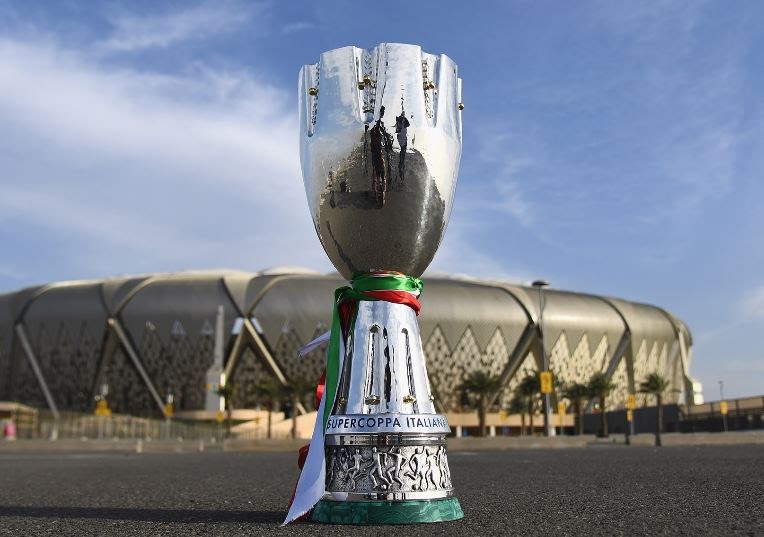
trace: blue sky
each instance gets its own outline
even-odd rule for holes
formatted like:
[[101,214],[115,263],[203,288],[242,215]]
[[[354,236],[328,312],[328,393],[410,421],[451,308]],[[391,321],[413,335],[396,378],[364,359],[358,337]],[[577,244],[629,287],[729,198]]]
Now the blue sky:
[[764,196],[764,31],[764,5],[757,2],[421,2],[387,1],[374,10],[365,2],[7,2],[0,2],[0,292],[42,282],[144,272],[213,268],[255,270],[274,265],[301,265],[323,271],[332,269],[315,236],[302,187],[297,146],[296,85],[300,65],[315,62],[322,51],[351,44],[369,47],[385,41],[421,44],[427,52],[449,54],[459,65],[465,103],[462,165],[452,220],[431,270],[523,281],[544,277],[556,287],[622,297],[663,306],[687,322],[695,338],[693,373],[704,382],[707,399],[718,399],[718,380],[724,379],[727,395],[764,394],[764,215],[759,206]]

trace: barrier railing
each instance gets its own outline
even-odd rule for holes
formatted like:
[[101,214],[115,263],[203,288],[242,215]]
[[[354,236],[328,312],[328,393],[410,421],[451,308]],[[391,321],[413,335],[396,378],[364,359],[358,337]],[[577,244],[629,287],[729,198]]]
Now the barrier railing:
[[[97,416],[75,413],[61,412],[58,420],[47,410],[40,410],[36,420],[25,423],[20,423],[17,429],[17,438],[22,439],[77,439],[110,440],[198,440],[206,442],[219,442],[227,437],[227,429],[224,423],[194,422],[181,421],[172,419],[162,420],[143,418],[125,415]],[[251,436],[254,440],[257,435],[253,432]]]

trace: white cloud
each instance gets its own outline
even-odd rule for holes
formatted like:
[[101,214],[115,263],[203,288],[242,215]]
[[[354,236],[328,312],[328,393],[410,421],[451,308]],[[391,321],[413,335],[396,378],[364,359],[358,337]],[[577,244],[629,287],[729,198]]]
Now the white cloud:
[[183,41],[199,39],[222,33],[230,32],[249,22],[262,8],[262,4],[242,4],[227,2],[204,2],[184,10],[171,12],[163,15],[139,16],[123,13],[112,17],[110,21],[114,27],[113,35],[98,45],[104,51],[131,52],[154,48],[164,48]]
[[[638,129],[628,142],[645,157],[645,164],[629,173],[628,181],[642,183],[645,176],[663,179],[644,203],[639,223],[652,224],[665,229],[667,224],[691,234],[693,220],[703,217],[706,205],[729,193],[733,187],[740,147],[746,136],[739,124],[746,114],[742,92],[746,77],[745,58],[750,36],[745,32],[730,30],[720,42],[710,44],[704,33],[708,31],[707,0],[692,2],[667,0],[658,2],[622,4],[598,0],[591,19],[595,25],[617,36],[622,44],[623,62],[633,67],[622,75],[613,92],[637,98],[647,115],[644,119],[659,118],[660,122],[650,121],[650,132],[639,130],[639,117],[633,123]],[[596,93],[593,99],[601,99],[602,93]]]
[[482,125],[478,132],[480,132],[478,155],[481,162],[485,164],[490,171],[491,187],[492,191],[486,196],[481,196],[483,200],[492,200],[482,202],[483,209],[493,209],[510,215],[525,227],[530,227],[534,223],[535,208],[528,198],[522,184],[521,175],[534,166],[529,147],[521,147],[521,143],[526,146],[529,140],[523,140],[507,132],[505,128],[494,125]]
[[640,46],[644,47],[655,40],[663,38],[668,33],[672,34],[674,45],[667,53],[685,52],[692,44],[692,34],[700,19],[707,0],[685,1],[669,0],[650,2],[616,3],[605,0],[597,0],[590,5],[591,19],[595,24],[613,32],[632,36]]
[[[126,69],[110,69],[84,60],[85,54],[11,40],[0,40],[0,80],[13,82],[0,84],[0,171],[0,221],[6,225],[43,228],[48,239],[66,251],[60,264],[73,266],[84,277],[139,271],[226,266],[252,270],[276,263],[302,264],[322,269],[329,268],[310,221],[300,173],[296,123],[290,92],[281,92],[258,81],[252,73],[202,70],[183,76],[168,76]],[[57,279],[54,266],[43,277]]]
[[315,28],[315,24],[311,22],[305,21],[299,21],[286,24],[282,29],[282,34],[288,34],[311,29]]
[[[450,274],[460,276],[511,282],[522,282],[530,280],[530,272],[516,265],[510,266],[500,260],[506,258],[506,253],[501,242],[492,243],[493,247],[486,248],[482,246],[483,241],[478,241],[474,239],[486,235],[482,223],[472,218],[468,211],[463,210],[452,216],[452,222],[448,226],[443,240],[430,266],[427,270],[426,275]],[[456,269],[459,274],[453,274]]]
[[498,195],[498,201],[488,205],[494,208],[501,210],[511,215],[524,226],[528,227],[532,225],[534,221],[533,213],[531,204],[526,200],[523,192],[519,184],[511,178],[511,174],[501,174],[504,176],[496,181],[496,191]]
[[[513,272],[495,256],[490,255],[459,239],[445,241],[439,249],[433,262],[426,272],[425,277],[448,275],[452,277],[474,278],[517,283],[527,282],[531,279],[526,273],[518,272]],[[458,272],[454,273],[454,267],[458,267]]]
[[748,316],[764,318],[764,286],[760,286],[750,290],[741,302],[741,308],[743,313]]

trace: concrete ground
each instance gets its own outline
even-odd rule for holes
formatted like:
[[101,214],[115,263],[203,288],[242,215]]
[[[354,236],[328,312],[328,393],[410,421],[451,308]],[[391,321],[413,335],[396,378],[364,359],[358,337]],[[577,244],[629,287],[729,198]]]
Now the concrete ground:
[[509,535],[764,535],[764,449],[759,445],[689,446],[660,448],[603,444],[581,448],[454,451],[449,455],[453,479],[466,516],[459,522],[401,527],[355,527],[308,524],[279,527],[297,475],[294,453],[243,452],[165,453],[74,452],[0,452],[0,535],[353,535]]

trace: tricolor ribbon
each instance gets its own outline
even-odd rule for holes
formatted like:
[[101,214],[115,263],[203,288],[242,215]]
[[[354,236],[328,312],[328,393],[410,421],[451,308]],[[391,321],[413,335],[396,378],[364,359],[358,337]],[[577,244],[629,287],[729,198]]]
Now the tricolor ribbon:
[[[323,387],[319,384],[316,395],[320,398],[317,418],[306,458],[302,449],[301,458],[304,462],[298,483],[284,525],[302,517],[309,512],[322,497],[325,491],[325,463],[324,434],[327,421],[333,409],[348,335],[354,330],[358,309],[358,301],[376,301],[380,300],[410,306],[418,315],[420,310],[418,298],[422,289],[422,281],[416,278],[398,273],[386,272],[355,274],[349,286],[338,288],[335,292],[332,326],[330,333]],[[305,353],[326,340],[324,335],[302,348],[300,354]]]

